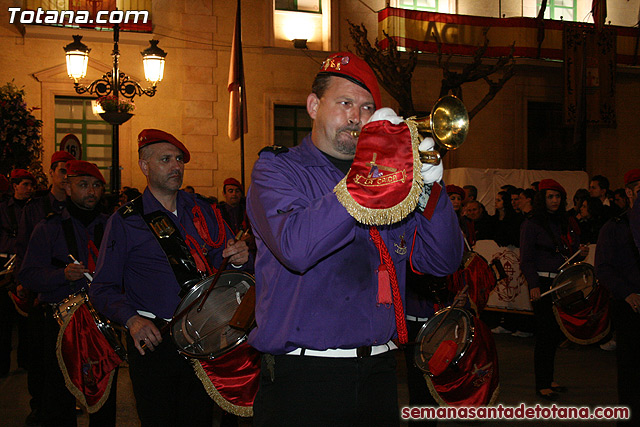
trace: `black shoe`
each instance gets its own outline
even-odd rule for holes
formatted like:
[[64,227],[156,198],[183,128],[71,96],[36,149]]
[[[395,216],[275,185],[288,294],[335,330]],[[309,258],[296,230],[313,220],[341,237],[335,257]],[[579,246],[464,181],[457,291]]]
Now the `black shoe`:
[[536,393],[536,395],[546,400],[551,401],[555,401],[558,399],[559,395],[554,391],[544,394],[539,390],[537,390]]
[[550,386],[549,388],[553,391],[555,392],[562,393],[568,392],[568,388],[564,386]]

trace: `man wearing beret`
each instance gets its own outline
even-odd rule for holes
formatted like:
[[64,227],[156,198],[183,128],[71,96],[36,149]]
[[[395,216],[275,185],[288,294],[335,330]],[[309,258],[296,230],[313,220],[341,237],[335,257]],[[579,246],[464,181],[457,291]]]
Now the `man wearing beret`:
[[[416,271],[442,276],[452,273],[460,262],[463,244],[456,217],[448,197],[438,197],[434,190],[428,202],[434,209],[429,219],[417,209],[400,222],[379,228],[376,243],[372,242],[371,228],[357,222],[340,202],[333,190],[349,171],[356,155],[358,140],[351,132],[361,130],[381,105],[380,89],[372,69],[353,53],[341,52],[327,58],[316,77],[307,100],[307,111],[314,121],[311,134],[307,135],[299,146],[290,149],[274,146],[263,150],[254,168],[247,200],[247,212],[257,239],[256,276],[256,328],[250,334],[249,343],[263,353],[260,384],[254,404],[254,426],[264,426],[307,425],[368,425],[394,426],[399,423],[394,342],[401,330],[405,339],[404,314],[396,318],[395,309],[403,304],[378,304],[378,297],[386,301],[390,292],[379,248],[387,246],[390,258],[384,265],[395,269],[397,295],[404,300],[406,262],[410,261]],[[441,178],[428,178],[422,170],[424,183],[430,186]],[[391,112],[387,118],[395,124],[402,120]]]
[[[8,260],[8,256],[16,253],[16,247],[18,223],[24,207],[33,194],[36,182],[34,176],[25,169],[14,169],[10,176],[13,193],[12,197],[0,203],[0,254],[7,255],[0,258],[0,267]],[[14,323],[18,323],[18,350],[17,354],[18,366],[27,367],[27,343],[26,319],[17,313],[6,291],[0,293],[0,378],[8,375],[10,368],[10,357],[12,346],[12,331]]]
[[[145,129],[138,135],[139,168],[148,180],[142,196],[123,206],[109,219],[90,296],[97,310],[113,321],[126,326],[129,367],[139,417],[143,426],[177,425],[210,426],[212,422],[213,401],[196,375],[190,361],[178,353],[177,348],[169,336],[162,336],[160,330],[170,319],[190,286],[219,268],[224,257],[229,257],[229,268],[241,268],[250,260],[246,243],[234,241],[233,234],[208,203],[181,190],[185,165],[190,159],[190,153],[182,142],[169,133],[155,129]],[[169,259],[180,259],[197,269],[194,280],[184,281],[175,263],[171,263]],[[170,253],[162,241],[179,238],[180,247],[189,249],[179,253]],[[148,218],[161,218],[159,222],[150,223]]]
[[[19,220],[17,240],[16,242],[17,262],[16,270],[18,271],[28,245],[31,234],[36,224],[49,215],[61,213],[65,206],[66,196],[65,186],[66,182],[66,162],[75,159],[71,154],[65,151],[55,151],[51,158],[49,174],[50,184],[50,189],[46,194],[31,198],[25,207]],[[41,398],[42,381],[36,374],[42,370],[37,368],[40,363],[39,354],[43,352],[42,343],[35,339],[29,339],[29,355],[28,390],[32,397],[30,402],[31,412],[27,418],[27,424],[37,424],[40,411],[39,409]],[[31,319],[27,318],[29,335],[33,330],[36,335],[39,325],[31,325]],[[18,291],[22,293],[23,285],[21,282],[18,286]]]
[[[100,212],[100,200],[104,192],[105,180],[95,164],[84,161],[70,160],[63,167],[68,174],[65,183],[66,198],[65,207],[60,214],[53,214],[36,225],[27,248],[19,274],[19,279],[25,288],[38,294],[39,305],[32,309],[29,318],[33,327],[31,338],[42,343],[43,349],[38,356],[41,362],[35,369],[41,369],[37,374],[42,383],[40,417],[41,425],[62,426],[76,426],[75,396],[68,391],[56,355],[56,344],[60,327],[53,315],[52,305],[59,303],[71,295],[89,287],[85,272],[93,275],[100,245],[108,216]],[[103,425],[115,425],[115,383],[111,395],[100,411],[90,415],[91,422]],[[70,253],[80,262],[75,265],[70,259]]]
[[[634,243],[629,220],[630,212],[626,211],[606,222],[600,231],[596,248],[595,260],[596,274],[600,282],[608,288],[612,296],[610,311],[616,332],[617,344],[616,350],[618,377],[618,395],[620,404],[629,407],[631,414],[630,424],[636,425],[640,419],[640,373],[637,365],[640,358],[640,255]],[[630,202],[637,205],[640,191],[640,169],[633,169],[624,174],[625,190]]]

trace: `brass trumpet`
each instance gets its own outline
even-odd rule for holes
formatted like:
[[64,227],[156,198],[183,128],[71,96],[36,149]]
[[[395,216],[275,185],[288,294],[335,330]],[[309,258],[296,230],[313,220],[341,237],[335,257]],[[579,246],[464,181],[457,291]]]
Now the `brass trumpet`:
[[[422,118],[414,119],[418,132],[424,137],[431,135],[437,146],[446,151],[454,150],[461,146],[467,136],[469,124],[469,120],[467,111],[463,103],[456,96],[448,95],[439,99],[434,105],[429,116]],[[431,150],[427,151],[420,151],[420,158],[421,162],[437,165],[441,160],[441,153],[437,150]],[[351,135],[357,138],[361,132],[356,131],[352,131]]]

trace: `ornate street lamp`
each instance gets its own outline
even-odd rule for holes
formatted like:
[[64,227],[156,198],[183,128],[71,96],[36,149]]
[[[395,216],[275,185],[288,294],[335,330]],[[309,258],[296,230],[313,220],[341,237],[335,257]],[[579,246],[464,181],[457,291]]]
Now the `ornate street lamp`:
[[[146,95],[152,97],[156,92],[156,86],[163,78],[165,58],[167,54],[157,46],[159,40],[150,40],[150,47],[141,52],[143,59],[145,78],[151,83],[151,87],[144,89],[136,82],[132,80],[124,73],[119,70],[118,61],[120,54],[118,46],[119,38],[119,24],[115,24],[113,30],[114,47],[112,52],[113,62],[113,70],[86,86],[80,85],[79,80],[86,76],[88,61],[89,48],[81,42],[82,36],[78,35],[73,36],[74,41],[63,48],[66,53],[67,71],[70,78],[74,79],[75,91],[79,94],[87,93],[100,97],[112,95],[116,106],[120,104],[118,100],[121,96],[131,100],[136,96]],[[111,186],[113,192],[119,191],[121,182],[120,177],[119,154],[119,126],[131,118],[132,113],[116,111],[100,113],[101,117],[113,126],[112,147]]]

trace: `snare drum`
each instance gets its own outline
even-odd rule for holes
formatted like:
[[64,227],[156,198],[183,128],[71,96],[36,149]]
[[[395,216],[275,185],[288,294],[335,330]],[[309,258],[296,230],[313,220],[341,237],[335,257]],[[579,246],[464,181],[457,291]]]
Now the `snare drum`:
[[[201,303],[195,304],[189,311],[181,316],[171,327],[171,335],[180,352],[189,357],[200,359],[213,359],[228,352],[247,340],[247,330],[230,326],[230,322],[248,291],[255,285],[255,280],[250,274],[239,271],[223,271],[199,313],[197,310]],[[197,284],[185,295],[175,311],[175,315],[180,313],[209,288],[214,276],[210,276]]]
[[577,312],[591,305],[590,301],[598,282],[595,280],[594,267],[586,262],[579,262],[564,269],[556,276],[552,284],[552,290],[558,288],[552,294],[552,299],[555,305],[560,307],[566,312]]
[[90,302],[86,291],[83,290],[71,295],[53,307],[53,314],[61,327],[63,327],[73,315],[79,307],[83,305],[87,308],[96,327],[107,340],[109,344],[115,352],[122,360],[126,360],[126,351],[118,335],[108,320],[99,315]]
[[[456,349],[450,361],[451,366],[458,363],[463,358],[473,339],[474,335],[474,326],[472,318],[468,311],[458,308],[449,308],[438,311],[435,316],[423,325],[417,336],[414,356],[416,366],[423,371],[431,376],[435,375],[429,366],[429,362],[437,351],[442,343],[453,341],[456,345]],[[441,323],[445,315],[446,319]],[[451,313],[447,314],[450,309]]]

